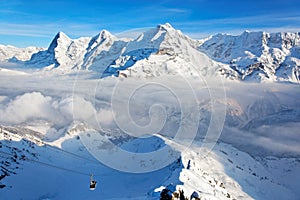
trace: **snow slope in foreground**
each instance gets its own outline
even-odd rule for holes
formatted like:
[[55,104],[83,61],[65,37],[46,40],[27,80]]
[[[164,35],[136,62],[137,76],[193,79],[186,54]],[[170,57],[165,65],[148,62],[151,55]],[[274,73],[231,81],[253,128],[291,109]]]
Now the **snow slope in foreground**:
[[[93,158],[81,143],[76,135],[67,135],[64,139],[52,144],[42,143],[35,144],[40,139],[31,134],[19,136],[21,132],[25,133],[23,129],[8,129],[4,126],[1,135],[1,167],[6,175],[1,181],[1,186],[6,185],[0,191],[0,199],[92,199],[96,198],[107,199],[159,199],[159,190],[165,187],[183,189],[185,196],[189,196],[193,193],[204,199],[297,199],[300,195],[297,189],[297,181],[300,176],[299,158],[278,158],[274,157],[256,158],[227,144],[217,143],[212,152],[208,152],[206,148],[200,148],[201,142],[195,144],[189,149],[161,136],[144,139],[136,139],[127,141],[123,145],[125,149],[135,152],[154,151],[159,145],[170,145],[174,151],[181,152],[179,158],[170,165],[160,170],[148,173],[134,174],[114,170],[102,164]],[[94,177],[98,182],[96,191],[89,191],[89,173],[94,173]],[[83,134],[93,134],[89,130]],[[61,146],[61,148],[54,147],[55,144]],[[121,164],[127,160],[120,160]],[[283,166],[280,169],[274,166]]]

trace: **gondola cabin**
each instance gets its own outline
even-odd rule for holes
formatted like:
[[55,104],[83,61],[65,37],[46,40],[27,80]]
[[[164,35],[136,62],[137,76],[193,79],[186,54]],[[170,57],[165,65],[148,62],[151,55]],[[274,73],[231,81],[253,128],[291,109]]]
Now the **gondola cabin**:
[[90,178],[90,190],[95,190],[97,182],[94,180],[93,179],[93,175],[91,175]]

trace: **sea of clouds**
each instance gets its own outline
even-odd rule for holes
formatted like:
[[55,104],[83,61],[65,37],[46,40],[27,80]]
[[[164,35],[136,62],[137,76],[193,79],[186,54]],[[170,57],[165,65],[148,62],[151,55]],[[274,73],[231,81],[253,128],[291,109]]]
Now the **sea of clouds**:
[[[299,143],[300,111],[300,99],[299,86],[292,84],[223,82],[217,81],[189,79],[169,77],[161,79],[141,80],[112,78],[100,79],[93,79],[85,74],[81,76],[75,75],[54,75],[38,73],[34,75],[18,76],[0,75],[0,124],[15,126],[20,125],[24,126],[35,123],[47,124],[48,129],[44,134],[50,138],[54,135],[53,140],[63,136],[71,125],[78,122],[82,122],[97,130],[112,132],[117,132],[137,137],[154,133],[160,133],[170,137],[186,137],[190,139],[197,140],[205,138],[210,130],[214,137],[256,155],[274,155],[289,156],[300,155]],[[216,133],[220,131],[220,135]]]

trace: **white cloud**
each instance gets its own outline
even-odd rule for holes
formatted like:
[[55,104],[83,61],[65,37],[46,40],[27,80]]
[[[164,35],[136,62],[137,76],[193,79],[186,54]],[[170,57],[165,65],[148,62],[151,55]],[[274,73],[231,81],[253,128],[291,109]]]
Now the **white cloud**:
[[94,107],[91,102],[88,101],[81,97],[77,96],[73,97],[72,98],[72,104],[74,120],[83,121],[89,121],[91,124],[91,120],[93,120],[96,113]]
[[99,122],[99,124],[104,126],[109,125],[111,125],[114,120],[113,114],[111,110],[109,109],[100,109],[97,113],[97,118]]
[[163,12],[178,13],[185,13],[189,12],[189,10],[178,8],[167,8],[160,10]]
[[82,121],[90,121],[93,119],[95,112],[93,105],[91,103],[80,97],[69,97],[58,100],[53,99],[51,96],[45,96],[39,92],[34,92],[30,93],[26,93],[15,98],[10,100],[7,104],[3,103],[0,108],[0,123],[9,124],[20,124],[29,122],[33,122],[36,120],[43,120],[49,122],[57,127],[61,127],[69,125],[73,120]]
[[2,122],[13,123],[15,124],[25,122],[28,120],[35,118],[36,119],[46,119],[54,115],[55,111],[51,104],[52,104],[52,98],[43,96],[42,94],[37,92],[32,92],[34,93],[27,93],[21,96],[16,97],[16,98],[8,103],[8,105],[4,106],[4,108],[0,110],[0,119]]

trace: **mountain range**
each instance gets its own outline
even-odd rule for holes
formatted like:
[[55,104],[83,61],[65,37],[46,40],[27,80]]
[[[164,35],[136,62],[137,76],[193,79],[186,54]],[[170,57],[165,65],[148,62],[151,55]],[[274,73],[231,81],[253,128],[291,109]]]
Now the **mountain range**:
[[33,68],[41,70],[48,70],[66,73],[81,70],[93,71],[98,73],[103,77],[109,76],[140,77],[154,77],[164,75],[177,75],[197,77],[202,76],[221,76],[233,80],[240,80],[260,82],[286,82],[299,83],[300,77],[300,33],[291,33],[285,32],[277,33],[255,32],[246,31],[239,35],[218,34],[199,40],[191,39],[180,31],[173,28],[170,24],[167,23],[148,30],[135,39],[119,38],[104,30],[93,37],[83,37],[76,39],[71,39],[65,34],[59,31],[47,49],[31,47],[21,49],[16,47],[0,45],[0,61],[21,64],[26,68]]

